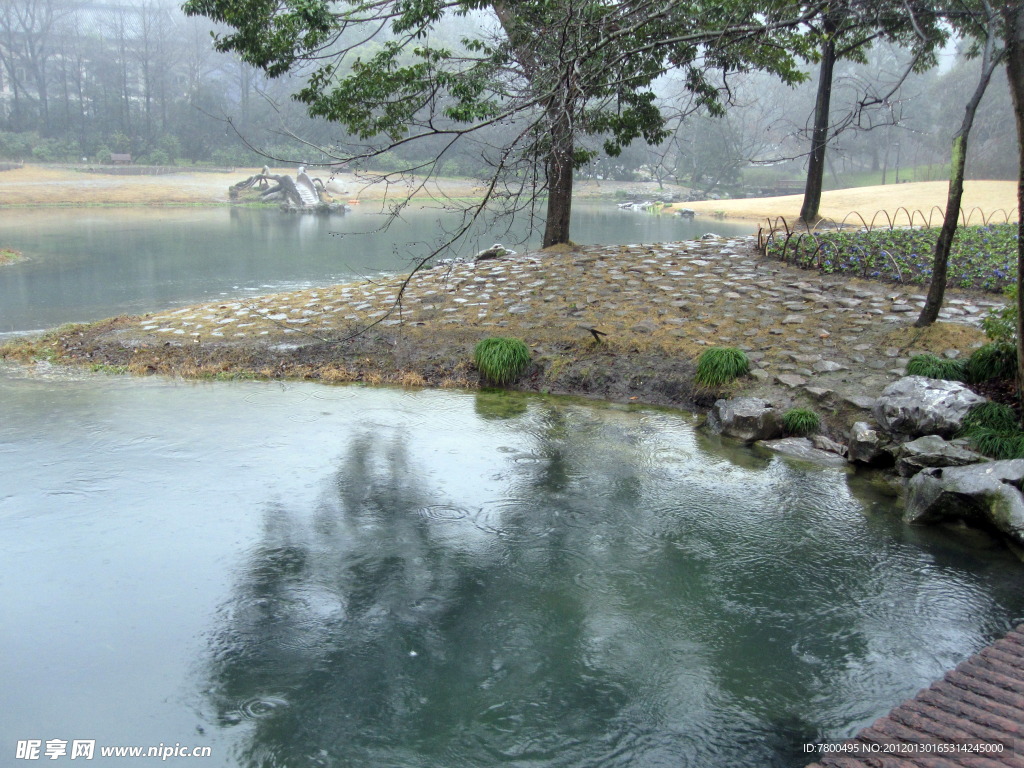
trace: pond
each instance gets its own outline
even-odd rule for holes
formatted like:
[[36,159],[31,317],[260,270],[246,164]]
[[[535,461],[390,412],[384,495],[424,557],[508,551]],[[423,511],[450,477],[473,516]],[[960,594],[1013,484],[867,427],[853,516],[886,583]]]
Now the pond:
[[[388,219],[368,203],[343,216],[291,215],[271,209],[215,207],[181,208],[13,209],[0,211],[0,246],[22,251],[30,260],[0,268],[0,333],[54,327],[63,323],[96,320],[124,313],[136,314],[226,297],[249,296],[337,283],[386,272],[408,271],[415,256],[424,254],[422,243],[431,242],[456,221],[453,214],[433,209],[410,210],[379,232]],[[660,242],[694,238],[709,231],[728,236],[751,233],[753,225],[622,211],[610,204],[574,205],[573,230],[580,244]],[[461,255],[470,256],[498,241],[521,250],[525,238],[535,247],[538,240],[521,221],[512,233],[497,224],[473,234]]]
[[202,383],[71,374],[44,365],[0,370],[0,680],[0,743],[8,756],[19,739],[95,739],[98,766],[103,746],[210,746],[209,765],[261,768],[308,766],[424,768],[428,766],[793,767],[808,763],[800,744],[850,735],[1010,627],[1024,615],[1019,562],[979,533],[903,526],[889,501],[856,476],[765,458],[701,435],[687,415],[508,394],[335,387],[310,383]]

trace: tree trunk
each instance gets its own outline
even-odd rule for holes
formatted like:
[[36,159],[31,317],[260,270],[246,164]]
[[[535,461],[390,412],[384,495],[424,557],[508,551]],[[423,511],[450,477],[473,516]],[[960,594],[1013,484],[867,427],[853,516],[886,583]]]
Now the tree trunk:
[[946,209],[942,226],[934,250],[931,284],[925,305],[915,324],[916,327],[927,327],[936,321],[943,302],[947,279],[948,260],[952,241],[956,232],[963,191],[964,173],[969,135],[978,106],[984,94],[996,64],[993,57],[996,19],[993,11],[988,20],[981,72],[977,87],[966,105],[962,123],[952,140],[951,167]]
[[573,182],[573,138],[570,124],[570,115],[563,113],[557,115],[552,128],[552,143],[547,162],[548,203],[546,225],[543,240],[543,248],[570,242],[569,237]]
[[816,102],[814,123],[804,199],[800,215],[801,220],[808,223],[813,223],[818,220],[825,166],[825,152],[827,143],[833,73],[836,58],[835,41],[830,35],[822,45],[822,56]]
[[1017,380],[1021,419],[1024,427],[1024,387],[1020,386],[1024,379],[1024,312],[1024,214],[1024,130],[1024,10],[1019,3],[1008,2],[1002,5],[1002,12],[1006,29],[1006,40],[1007,72],[1014,110],[1018,141],[1019,162],[1018,183],[1017,330],[1017,357],[1018,363]]

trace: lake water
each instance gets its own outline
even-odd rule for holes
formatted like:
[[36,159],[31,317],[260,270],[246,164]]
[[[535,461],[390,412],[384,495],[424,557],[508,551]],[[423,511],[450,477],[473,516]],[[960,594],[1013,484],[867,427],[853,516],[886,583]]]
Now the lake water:
[[211,746],[210,766],[424,768],[437,766],[750,768],[805,765],[801,743],[849,736],[1024,617],[1019,561],[978,533],[902,526],[890,503],[855,476],[760,457],[700,435],[687,416],[521,396],[272,383],[196,383],[64,373],[44,365],[0,370],[0,764],[12,764],[17,740],[96,739],[96,765],[135,764],[99,754],[102,746]]
[[[409,210],[381,232],[388,219],[367,203],[350,213],[332,216],[290,215],[278,210],[222,207],[188,208],[10,209],[0,211],[0,246],[21,250],[31,260],[0,268],[0,333],[53,327],[63,323],[96,320],[124,313],[136,314],[225,297],[248,296],[337,283],[384,272],[407,271],[417,256],[456,222],[455,215],[434,209]],[[611,204],[573,206],[573,236],[579,244],[661,242],[694,238],[709,231],[728,236],[751,233],[753,225],[620,211]],[[470,256],[498,241],[520,250],[526,241],[536,247],[539,237],[519,221],[511,233],[507,224],[480,225],[459,255]]]

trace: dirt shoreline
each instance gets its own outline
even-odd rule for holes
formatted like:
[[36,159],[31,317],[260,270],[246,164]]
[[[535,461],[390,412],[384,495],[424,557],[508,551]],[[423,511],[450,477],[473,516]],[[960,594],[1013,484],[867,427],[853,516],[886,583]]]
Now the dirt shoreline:
[[[977,325],[987,308],[1001,303],[997,296],[949,291],[945,321],[923,332],[911,327],[924,290],[810,273],[760,255],[750,237],[643,246],[592,246],[533,253],[476,264],[442,265],[413,276],[399,308],[394,301],[401,277],[204,305],[59,329],[41,337],[16,339],[0,347],[0,359],[74,364],[100,371],[204,379],[300,379],[371,384],[475,389],[484,385],[471,360],[475,343],[491,335],[516,336],[529,344],[533,360],[514,390],[586,397],[612,402],[703,411],[718,398],[739,395],[763,397],[783,410],[796,406],[811,407],[822,417],[824,434],[840,440],[854,421],[870,419],[867,403],[901,375],[910,355],[926,352],[967,355],[985,340]],[[692,380],[700,351],[714,346],[740,346],[753,360],[753,374],[719,390],[701,389]],[[590,327],[608,334],[595,342]],[[371,322],[379,323],[364,333],[352,336]]]

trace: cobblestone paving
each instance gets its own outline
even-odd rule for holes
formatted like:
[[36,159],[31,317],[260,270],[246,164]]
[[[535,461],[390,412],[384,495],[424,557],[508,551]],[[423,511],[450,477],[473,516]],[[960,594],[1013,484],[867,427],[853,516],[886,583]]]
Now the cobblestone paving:
[[[851,391],[879,389],[902,373],[907,361],[899,349],[883,349],[867,340],[874,330],[910,325],[925,302],[923,289],[848,279],[802,270],[759,256],[752,237],[727,239],[719,238],[656,245],[592,246],[561,254],[533,253],[477,263],[443,264],[412,276],[399,305],[395,305],[404,276],[387,276],[357,283],[272,295],[251,300],[201,305],[145,317],[138,326],[143,335],[183,342],[269,341],[291,335],[296,343],[308,336],[334,337],[376,320],[386,327],[403,324],[441,329],[448,324],[480,328],[481,336],[503,332],[543,340],[551,330],[571,331],[584,340],[592,326],[608,334],[609,343],[659,343],[669,352],[694,355],[705,345],[730,345],[744,349],[755,363],[754,378],[770,384],[813,391],[836,385]],[[967,296],[950,291],[940,319],[978,326],[988,308],[1002,304],[997,297]],[[949,349],[947,355],[969,354],[971,349]]]

